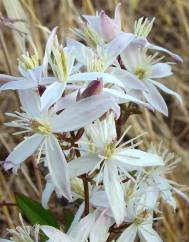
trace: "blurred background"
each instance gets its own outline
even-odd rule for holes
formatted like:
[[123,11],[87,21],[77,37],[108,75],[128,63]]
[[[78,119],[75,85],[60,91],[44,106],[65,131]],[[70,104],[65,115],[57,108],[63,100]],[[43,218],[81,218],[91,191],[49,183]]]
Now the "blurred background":
[[[122,1],[122,26],[123,30],[133,30],[134,20],[139,17],[144,16],[151,18],[156,17],[155,24],[150,36],[151,41],[156,43],[177,53],[183,57],[185,63],[172,66],[176,75],[163,81],[167,86],[180,94],[183,98],[183,105],[178,104],[176,100],[170,96],[163,94],[169,107],[169,117],[167,118],[158,113],[152,114],[146,110],[140,115],[134,115],[129,118],[128,122],[132,124],[131,136],[140,134],[142,132],[147,131],[146,141],[143,144],[144,149],[151,142],[157,144],[161,141],[163,145],[183,160],[169,177],[186,186],[184,191],[189,191],[188,187],[189,183],[189,0],[160,0],[156,1],[146,0],[126,0]],[[70,28],[79,27],[81,14],[95,14],[96,10],[104,9],[109,14],[113,17],[115,5],[120,1],[112,0],[22,0],[0,0],[0,73],[14,75],[18,74],[17,69],[18,59],[24,50],[24,43],[20,36],[26,34],[28,47],[31,47],[31,39],[34,42],[39,53],[42,58],[45,43],[50,29],[55,26],[59,26],[59,35],[63,42],[70,33]],[[6,233],[5,228],[12,227],[18,223],[18,210],[15,204],[14,192],[21,192],[39,201],[44,182],[43,169],[37,170],[34,160],[28,160],[22,167],[17,177],[5,172],[0,168],[0,236]],[[189,242],[189,205],[177,196],[178,207],[175,212],[168,206],[162,205],[165,218],[161,221],[155,224],[165,242]],[[12,136],[14,130],[3,125],[8,119],[5,115],[5,112],[12,112],[19,109],[19,103],[15,92],[4,92],[0,94],[0,161],[4,160],[8,154],[22,138],[22,136]],[[63,201],[59,200],[55,205],[55,197],[51,201],[51,207],[63,223],[63,218],[60,211]]]

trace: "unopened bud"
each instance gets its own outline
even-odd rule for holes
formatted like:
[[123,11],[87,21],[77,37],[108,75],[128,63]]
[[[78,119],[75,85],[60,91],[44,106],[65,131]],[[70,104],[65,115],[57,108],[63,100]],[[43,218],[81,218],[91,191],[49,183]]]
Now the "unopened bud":
[[101,93],[103,89],[103,82],[100,80],[95,80],[91,82],[86,88],[83,92],[84,93],[80,94],[80,100],[91,96],[96,95]]

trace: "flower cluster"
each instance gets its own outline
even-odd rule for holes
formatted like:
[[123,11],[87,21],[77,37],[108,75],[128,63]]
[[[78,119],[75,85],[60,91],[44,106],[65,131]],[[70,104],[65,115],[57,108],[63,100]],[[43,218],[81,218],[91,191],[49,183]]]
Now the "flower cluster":
[[[46,185],[42,195],[42,204],[46,209],[51,195],[55,190],[57,196],[62,196],[72,203],[79,198],[81,203],[72,224],[66,233],[46,225],[31,228],[24,226],[9,231],[13,236],[12,241],[40,241],[39,229],[53,242],[61,241],[70,242],[104,242],[108,241],[125,242],[134,242],[137,235],[144,242],[158,242],[162,241],[158,234],[153,228],[153,221],[160,219],[159,215],[159,204],[161,198],[175,209],[177,204],[172,193],[177,193],[187,200],[188,199],[181,190],[181,186],[165,177],[175,166],[178,161],[169,151],[162,149],[161,145],[158,147],[152,146],[146,151],[139,149],[141,141],[138,137],[128,139],[129,126],[122,135],[118,133],[118,121],[122,110],[120,104],[126,108],[133,105],[139,109],[146,108],[152,111],[158,111],[168,116],[167,106],[160,92],[161,91],[174,96],[181,102],[181,97],[175,92],[162,84],[160,80],[173,74],[170,62],[163,62],[162,53],[168,54],[176,62],[183,62],[179,56],[166,49],[151,43],[147,38],[153,26],[154,19],[141,18],[135,22],[133,33],[122,32],[120,12],[121,4],[118,4],[115,10],[115,18],[110,18],[103,10],[95,16],[83,15],[84,22],[82,28],[73,30],[79,40],[67,39],[66,44],[59,44],[56,27],[52,30],[47,41],[44,53],[44,57],[41,61],[36,49],[32,55],[25,53],[20,57],[18,69],[21,75],[17,77],[1,74],[0,78],[5,82],[1,85],[0,90],[18,90],[21,106],[21,111],[7,114],[15,119],[5,125],[21,129],[14,134],[25,134],[24,140],[9,154],[3,164],[5,170],[12,170],[15,174],[22,162],[35,153],[37,163],[42,163],[47,169]],[[2,239],[0,241],[10,241]]]

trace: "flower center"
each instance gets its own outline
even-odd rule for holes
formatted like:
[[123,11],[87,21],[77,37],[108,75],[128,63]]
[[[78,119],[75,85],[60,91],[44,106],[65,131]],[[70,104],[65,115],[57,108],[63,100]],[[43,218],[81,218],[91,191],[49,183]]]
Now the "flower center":
[[134,74],[141,80],[144,80],[146,75],[146,70],[142,68],[138,68],[136,69]]
[[106,159],[112,158],[111,157],[114,152],[114,148],[113,144],[107,144],[105,148],[104,155],[105,158],[106,156]]
[[140,225],[141,224],[147,219],[148,215],[148,211],[146,210],[145,210],[139,214],[139,216],[134,219],[133,223],[137,224],[135,225]]
[[26,71],[31,70],[39,66],[39,58],[37,54],[32,55],[30,56],[28,52],[26,55],[22,55],[19,61],[20,63]]
[[50,125],[47,123],[43,122],[39,122],[35,120],[33,121],[32,122],[31,127],[36,133],[40,133],[44,135],[49,134],[51,131]]

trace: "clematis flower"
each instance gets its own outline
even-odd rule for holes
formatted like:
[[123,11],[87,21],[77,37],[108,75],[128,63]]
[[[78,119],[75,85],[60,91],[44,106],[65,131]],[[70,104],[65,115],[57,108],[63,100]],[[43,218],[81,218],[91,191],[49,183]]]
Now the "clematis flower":
[[15,171],[21,163],[30,156],[37,150],[39,150],[39,158],[43,149],[45,151],[46,161],[52,180],[57,188],[66,198],[71,199],[69,175],[66,160],[58,141],[58,133],[67,132],[79,129],[80,128],[91,122],[103,114],[111,108],[115,108],[114,100],[111,98],[104,95],[98,95],[86,98],[69,106],[69,107],[58,115],[51,110],[44,112],[40,112],[40,98],[36,92],[30,90],[20,91],[20,99],[24,113],[8,114],[18,119],[7,124],[7,125],[24,129],[19,133],[33,133],[32,135],[25,138],[9,155],[6,159],[4,166],[5,170],[12,169]]
[[40,62],[38,54],[36,50],[34,50],[34,54],[33,55],[29,55],[29,53],[23,54],[20,59],[18,69],[21,75],[21,77],[17,77],[3,74],[0,74],[0,80],[1,80],[6,83],[2,85],[1,84],[0,91],[7,90],[19,90],[32,89],[38,87],[39,84],[43,85],[50,82],[51,80],[52,79],[46,76],[43,76],[43,71],[45,74],[47,67],[48,63],[47,60],[47,56],[46,51],[51,52],[50,45],[51,47],[52,41],[53,39],[57,28],[55,27],[50,34],[46,44],[45,53],[42,64],[40,64]]
[[117,141],[117,137],[114,116],[111,112],[103,121],[98,120],[91,124],[85,127],[85,134],[79,142],[80,148],[83,153],[81,157],[75,159],[68,163],[70,173],[71,177],[74,176],[78,176],[87,173],[91,175],[97,174],[96,181],[97,185],[101,181],[103,181],[104,186],[112,212],[118,225],[123,221],[125,208],[124,195],[119,174],[120,172],[125,174],[129,176],[128,171],[133,171],[141,169],[143,167],[148,167],[159,166],[163,165],[162,158],[154,154],[145,152],[138,149],[134,149],[135,145],[131,144],[129,147],[125,147],[133,141],[129,141],[120,145],[120,143],[123,137]]
[[46,235],[50,240],[52,242],[84,242],[89,240],[91,242],[105,242],[107,239],[109,235],[109,228],[112,224],[112,219],[103,213],[99,213],[97,210],[92,213],[89,214],[85,217],[81,219],[78,223],[73,226],[68,230],[67,234],[61,231],[49,226],[41,226],[41,229]]
[[7,231],[11,236],[10,240],[6,239],[1,239],[0,237],[0,242],[18,242],[16,241],[23,242],[39,242],[39,234],[40,226],[38,225],[33,226],[28,226],[24,225],[23,219],[22,218],[20,214],[19,217],[21,222],[21,226],[17,226],[15,229],[8,229]]
[[[166,93],[175,96],[181,103],[181,99],[180,95],[165,86],[157,80],[159,79],[173,75],[172,74],[171,67],[168,63],[164,63],[160,62],[162,58],[158,58],[156,53],[152,55],[147,55],[147,49],[138,42],[134,42],[129,45],[121,55],[122,61],[126,69],[127,70],[122,70],[117,68],[114,73],[117,78],[123,81],[125,80],[127,87],[130,91],[129,94],[132,95],[132,91],[134,90],[136,94],[134,95],[140,99],[146,99],[149,104],[155,109],[164,114],[168,116],[168,111],[167,106],[163,98],[158,90],[159,89]],[[138,90],[134,87],[132,81],[134,77],[136,85],[140,83],[146,87],[142,91]]]
[[106,15],[105,11],[102,10],[100,13],[95,16],[85,15],[82,16],[86,19],[86,20],[99,35],[106,41],[110,41],[121,33],[121,17],[120,15],[121,3],[120,3],[116,6],[114,19],[113,19]]

